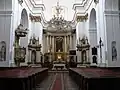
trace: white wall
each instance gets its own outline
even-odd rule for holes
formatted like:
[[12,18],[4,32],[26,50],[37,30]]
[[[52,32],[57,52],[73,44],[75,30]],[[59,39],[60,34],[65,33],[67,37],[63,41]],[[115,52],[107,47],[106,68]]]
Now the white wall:
[[[39,44],[43,45],[43,43],[42,44],[43,40],[43,34],[42,36],[43,32],[42,24],[39,22],[32,22],[32,31],[31,35],[32,37],[34,33],[35,35],[35,37],[38,38],[39,36]],[[42,46],[41,50],[42,49],[41,51],[43,52],[43,46]]]
[[2,10],[7,11],[12,11],[12,0],[0,0],[0,11],[4,11]]
[[[120,35],[120,30],[119,30],[120,28],[119,27],[120,23],[119,25],[120,21],[119,23],[119,17],[118,4],[118,0],[106,0],[104,1],[105,7],[105,9],[104,14],[106,27],[105,30],[106,28],[107,42],[107,52],[108,66],[111,67],[120,67],[120,55],[119,57],[120,51],[120,38],[119,40],[120,36],[119,33]],[[112,41],[116,41],[117,55],[117,59],[116,61],[112,61],[112,44],[111,46],[112,42]]]
[[13,29],[11,27],[12,23],[11,25],[12,19],[12,14],[13,16],[12,9],[12,0],[0,0],[0,42],[3,41],[7,42],[6,43],[6,61],[1,61],[0,63],[0,67],[5,67],[9,66],[9,61],[11,52],[10,51],[10,45],[11,47],[10,42],[10,31]]
[[[104,46],[102,48],[102,63],[105,64],[106,60],[105,56],[108,56],[106,55],[107,49],[107,45],[106,41],[107,42],[106,38],[106,34],[104,20],[104,0],[99,0],[99,3],[95,4],[94,1],[95,0],[86,0],[86,2],[85,0],[86,4],[83,3],[83,7],[82,5],[80,6],[81,5],[76,6],[75,11],[76,9],[76,13],[78,13],[80,15],[87,14],[88,12],[88,19],[84,24],[84,29],[85,30],[78,32],[82,34],[83,33],[89,38],[89,42],[90,42],[90,38],[93,37],[94,37],[92,41],[97,41],[94,43],[97,43],[93,46],[95,46],[99,45],[99,40],[101,36]],[[90,26],[90,18],[91,10],[94,8],[96,12],[96,24],[97,34],[92,35],[92,33],[90,36],[89,30],[92,29],[88,26]],[[100,63],[100,50],[98,47],[98,63]],[[91,57],[91,61],[92,63],[92,59]],[[82,36],[81,34],[80,36]],[[98,38],[95,38],[96,37]]]

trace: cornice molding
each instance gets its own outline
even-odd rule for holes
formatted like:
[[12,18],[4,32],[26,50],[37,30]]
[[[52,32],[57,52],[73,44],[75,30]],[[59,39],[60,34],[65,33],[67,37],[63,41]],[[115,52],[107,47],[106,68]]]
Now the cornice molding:
[[120,13],[120,11],[115,11],[109,10],[105,10],[104,13],[106,15],[117,15],[117,17]]
[[0,11],[0,16],[12,16],[13,15],[13,11]]
[[31,12],[32,13],[34,13],[39,10],[39,12],[46,10],[45,9],[45,8],[44,4],[37,4],[33,1],[35,0],[24,0],[25,3]]
[[[76,3],[73,5],[73,9],[76,11],[78,12],[76,13],[86,14],[92,3],[96,3],[95,4],[99,3],[99,0],[85,0],[81,3]],[[82,9],[82,12],[80,12],[80,9]]]

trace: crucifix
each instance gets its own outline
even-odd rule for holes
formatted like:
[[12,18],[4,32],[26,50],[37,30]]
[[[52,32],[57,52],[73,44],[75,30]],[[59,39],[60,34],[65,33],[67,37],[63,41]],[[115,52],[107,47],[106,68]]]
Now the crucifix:
[[101,37],[100,38],[98,47],[100,48],[100,61],[102,64],[102,49],[103,43]]

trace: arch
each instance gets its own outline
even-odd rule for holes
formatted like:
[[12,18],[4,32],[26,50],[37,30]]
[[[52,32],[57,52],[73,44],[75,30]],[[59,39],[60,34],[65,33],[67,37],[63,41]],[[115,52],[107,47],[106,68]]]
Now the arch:
[[96,28],[97,27],[96,22],[96,12],[94,8],[91,10],[90,16],[89,27],[92,28]]
[[91,47],[93,47],[97,45],[97,29],[96,16],[96,12],[94,8],[91,10],[90,16],[89,25],[89,35]]
[[35,64],[36,62],[36,51],[34,50],[32,50],[32,53],[31,58],[32,64]]
[[21,24],[22,24],[24,29],[28,28],[29,26],[28,19],[28,15],[26,9],[23,9],[21,15],[20,25]]

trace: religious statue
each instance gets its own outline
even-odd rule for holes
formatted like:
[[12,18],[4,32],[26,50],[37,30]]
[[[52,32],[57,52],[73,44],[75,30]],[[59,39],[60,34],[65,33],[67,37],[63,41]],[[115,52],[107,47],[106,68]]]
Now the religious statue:
[[0,44],[0,61],[5,61],[6,59],[6,44],[3,40]]
[[60,15],[62,10],[64,10],[60,7],[62,6],[59,6],[59,2],[57,2],[57,6],[55,8],[56,10],[56,14],[58,18],[59,16]]
[[112,61],[118,60],[117,59],[117,52],[116,45],[116,41],[113,41],[112,44]]

